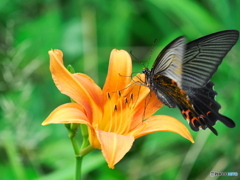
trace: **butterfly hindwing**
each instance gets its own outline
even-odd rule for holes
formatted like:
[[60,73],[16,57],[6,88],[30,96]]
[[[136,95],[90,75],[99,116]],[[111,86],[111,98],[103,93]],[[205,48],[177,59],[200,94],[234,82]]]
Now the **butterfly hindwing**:
[[[214,84],[210,81],[205,86],[201,88],[197,88],[187,87],[188,91],[188,97],[197,115],[198,116],[193,116],[189,118],[189,123],[192,129],[196,131],[200,128],[204,129],[209,128],[217,135],[217,131],[211,126],[214,126],[217,120],[221,121],[223,123],[228,127],[231,128],[235,127],[235,123],[229,118],[219,113],[219,111],[221,107],[219,103],[215,101],[214,97],[218,94],[213,89]],[[185,114],[182,115],[185,116]]]

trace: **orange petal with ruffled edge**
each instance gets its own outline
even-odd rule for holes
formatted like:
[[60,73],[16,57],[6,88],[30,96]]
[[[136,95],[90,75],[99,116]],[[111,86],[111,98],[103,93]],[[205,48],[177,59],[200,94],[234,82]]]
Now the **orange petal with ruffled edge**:
[[[52,74],[52,77],[57,87],[60,91],[61,93],[65,94],[71,98],[76,102],[81,105],[85,110],[89,119],[101,117],[101,111],[94,101],[90,94],[89,93],[89,89],[86,89],[81,83],[79,79],[78,80],[64,67],[62,57],[63,59],[63,55],[62,51],[58,50],[51,50],[50,52],[49,50],[50,60],[50,70]],[[95,86],[95,82],[89,81],[86,77],[86,81],[89,83],[89,87],[94,86]],[[98,116],[92,118],[92,114],[93,108],[94,110]],[[92,89],[93,94],[95,89]],[[98,93],[97,91],[96,94]]]
[[97,136],[100,142],[101,146],[102,152],[108,164],[109,168],[111,168],[113,169],[115,164],[119,162],[124,156],[131,148],[134,141],[134,137],[130,135],[128,136],[121,135],[114,133],[102,131],[100,130],[96,130]]
[[103,91],[105,92],[109,92],[109,93],[118,91],[124,89],[130,83],[132,70],[132,61],[130,56],[127,52],[123,50],[119,50],[113,49],[111,53],[110,58],[108,72],[104,86]]
[[[157,132],[164,132],[162,131],[172,132],[176,133],[191,141],[193,144],[194,142],[194,141],[190,133],[184,124],[182,123],[178,120],[172,117],[165,115],[157,115],[149,118],[140,126],[135,130],[134,131],[138,132],[133,136],[136,138],[152,133]],[[137,130],[140,129],[140,132]]]
[[68,104],[64,104],[56,108],[46,119],[42,124],[43,125],[53,124],[72,123],[85,124],[91,127],[89,120],[84,112],[83,108],[78,104],[76,103],[66,103]]

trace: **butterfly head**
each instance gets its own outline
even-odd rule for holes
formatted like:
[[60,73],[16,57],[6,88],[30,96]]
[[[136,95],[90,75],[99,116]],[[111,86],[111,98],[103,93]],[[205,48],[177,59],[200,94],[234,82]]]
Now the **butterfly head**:
[[148,87],[151,83],[151,71],[147,68],[143,68],[142,72],[145,76],[145,82],[147,85]]
[[147,76],[149,76],[151,71],[147,68],[143,68],[142,73],[146,75]]

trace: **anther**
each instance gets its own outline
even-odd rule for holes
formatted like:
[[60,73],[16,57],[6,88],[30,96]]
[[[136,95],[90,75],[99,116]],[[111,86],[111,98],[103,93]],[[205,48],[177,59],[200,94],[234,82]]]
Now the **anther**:
[[111,98],[110,93],[107,93],[108,99],[111,100]]
[[133,100],[133,94],[130,94],[130,99]]
[[120,91],[118,91],[118,94],[121,98],[121,94]]
[[114,110],[117,111],[117,105],[114,105]]

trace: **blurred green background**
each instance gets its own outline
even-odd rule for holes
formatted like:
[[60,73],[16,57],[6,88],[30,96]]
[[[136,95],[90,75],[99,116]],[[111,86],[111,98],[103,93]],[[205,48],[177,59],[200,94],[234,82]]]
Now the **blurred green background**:
[[[62,125],[41,126],[41,122],[47,117],[52,110],[61,104],[69,102],[69,98],[59,92],[53,83],[49,69],[48,49],[61,49],[64,53],[65,64],[72,64],[76,71],[88,74],[102,87],[106,76],[110,51],[114,48],[132,51],[134,56],[150,67],[161,49],[178,36],[185,35],[189,41],[221,30],[232,29],[240,30],[240,0],[200,0],[196,1],[184,0],[111,0],[72,1],[62,0],[57,1],[49,0],[34,0],[26,2],[5,0],[1,0],[0,7],[0,121],[0,180],[16,179],[63,180],[73,179],[75,162],[74,153],[67,135],[67,129]],[[96,150],[85,157],[83,163],[83,170],[84,178],[100,180],[136,179],[141,180],[150,179],[226,179],[226,177],[218,177],[212,178],[208,175],[211,171],[220,172],[240,172],[240,144],[239,135],[240,79],[239,71],[240,63],[239,43],[230,51],[213,78],[218,95],[217,100],[222,106],[221,112],[225,115],[231,117],[237,124],[236,128],[230,129],[218,122],[216,126],[220,136],[216,136],[208,130],[196,132],[190,130],[196,142],[193,144],[176,134],[166,132],[153,134],[137,139],[132,149],[116,166],[114,170],[109,169],[100,151]],[[188,126],[177,109],[171,109],[164,107],[157,113],[172,115]],[[134,72],[141,72],[143,65],[133,60]]]

